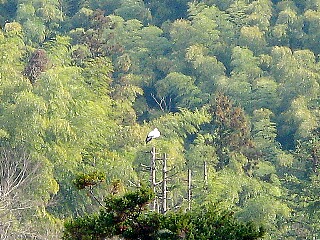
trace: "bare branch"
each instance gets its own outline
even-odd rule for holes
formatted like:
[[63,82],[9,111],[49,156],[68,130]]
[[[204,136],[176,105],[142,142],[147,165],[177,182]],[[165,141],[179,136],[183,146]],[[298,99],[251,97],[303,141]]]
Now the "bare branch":
[[31,233],[26,233],[26,229],[21,228],[17,229],[13,226],[16,225],[15,221],[19,221],[22,215],[22,213],[29,209],[36,208],[39,204],[35,204],[35,200],[31,199],[27,192],[28,186],[31,186],[39,174],[38,173],[41,164],[32,160],[25,150],[17,148],[13,149],[2,147],[0,150],[0,224],[0,239],[14,239],[21,238],[18,236],[31,236]]
[[151,93],[151,97],[152,97],[163,112],[165,111],[165,110],[162,105],[163,103],[166,104],[164,100],[164,96],[160,101],[161,102],[158,101],[156,97],[155,97],[153,93]]

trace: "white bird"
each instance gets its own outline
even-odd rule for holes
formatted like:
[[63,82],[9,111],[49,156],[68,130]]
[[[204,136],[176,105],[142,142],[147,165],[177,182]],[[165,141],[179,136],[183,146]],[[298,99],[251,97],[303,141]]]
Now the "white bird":
[[152,140],[152,139],[160,137],[160,133],[158,129],[156,128],[150,132],[147,136],[146,141],[145,139],[146,143],[146,144]]

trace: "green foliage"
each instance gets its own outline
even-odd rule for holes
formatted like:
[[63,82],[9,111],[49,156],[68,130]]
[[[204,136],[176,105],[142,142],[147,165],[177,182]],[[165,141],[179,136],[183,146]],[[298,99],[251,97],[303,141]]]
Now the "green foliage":
[[216,98],[209,107],[208,111],[211,116],[211,123],[212,127],[211,133],[216,135],[216,144],[221,148],[226,145],[232,149],[240,149],[245,146],[250,146],[250,128],[248,124],[248,121],[243,110],[239,107],[234,106],[233,102],[226,96],[222,94],[218,94]]
[[266,109],[260,109],[254,111],[252,120],[253,124],[252,133],[256,148],[260,150],[263,154],[267,154],[269,159],[270,160],[271,160],[275,150],[278,147],[276,141],[277,132],[276,125],[275,123],[271,121],[272,116],[272,112],[270,110]]
[[101,209],[99,213],[86,216],[72,220],[66,221],[63,239],[72,239],[76,238],[83,239],[97,239],[115,236],[123,237],[125,239],[177,239],[181,237],[188,239],[257,239],[264,235],[264,230],[262,227],[258,228],[252,223],[241,223],[235,220],[232,212],[218,210],[217,206],[204,206],[192,212],[183,213],[181,212],[176,213],[170,212],[165,215],[149,212],[145,212],[148,202],[155,196],[150,188],[142,187],[135,191],[127,193],[122,196],[110,196],[105,199],[105,208]]
[[[136,191],[127,193],[122,196],[110,196],[105,199],[105,206],[98,214],[94,214],[68,221],[65,224],[65,230],[63,239],[73,239],[76,237],[83,239],[98,239],[102,237],[110,237],[116,235],[122,235],[128,239],[134,239],[134,237],[147,236],[151,233],[146,231],[148,226],[140,225],[140,220],[142,212],[145,208],[147,203],[154,197],[153,193],[150,188],[142,187]],[[144,221],[142,216],[141,224]]]
[[[135,239],[148,232],[148,238],[171,239],[186,236],[191,239],[197,238],[199,229],[189,225],[196,223],[196,215],[206,224],[206,218],[216,221],[199,209],[200,204],[220,201],[222,205],[235,209],[235,217],[243,220],[259,222],[266,226],[266,239],[319,239],[318,197],[319,187],[319,98],[320,94],[319,31],[319,0],[290,1],[250,0],[206,0],[200,1],[178,0],[138,0],[87,0],[0,0],[0,147],[12,149],[24,149],[33,161],[40,164],[34,183],[16,195],[36,200],[32,208],[19,209],[19,214],[9,210],[6,204],[0,206],[0,211],[9,212],[4,221],[12,219],[13,235],[3,236],[8,239],[59,239],[61,220],[68,216],[77,216],[97,211],[106,192],[108,187],[91,188],[102,180],[104,184],[114,184],[114,193],[135,184],[141,179],[147,181],[151,178],[142,166],[150,164],[149,146],[155,146],[158,152],[168,156],[168,207],[185,209],[186,204],[186,177],[188,168],[192,170],[192,213],[173,213],[168,217],[143,212],[133,221],[127,219],[127,230],[114,226],[107,231],[113,234],[126,233],[125,237]],[[110,222],[113,218],[106,214],[89,215],[84,220],[99,233],[98,226],[92,223],[105,219]],[[145,146],[145,135],[155,126],[162,132],[160,137]],[[89,185],[86,189],[91,198],[75,188],[72,181],[79,172],[93,173],[79,176],[77,184],[79,188]],[[132,195],[123,202],[119,201],[119,206],[132,208],[134,213],[139,207],[127,203],[138,200]],[[204,239],[211,237],[209,230],[203,228]],[[224,212],[214,212],[214,217],[223,219]],[[149,229],[135,228],[137,221]],[[205,163],[208,169],[205,180],[203,172]],[[112,183],[112,179],[121,179],[121,184]],[[0,172],[6,173],[10,167],[6,165]],[[190,237],[184,229],[190,227]],[[228,227],[234,223],[224,222]]]
[[91,187],[90,188],[105,180],[106,177],[104,173],[94,172],[93,173],[85,174],[84,173],[80,174],[74,179],[73,183],[77,189],[83,189],[87,187]]
[[172,21],[176,19],[185,18],[187,14],[187,10],[188,6],[187,5],[189,1],[187,0],[180,0],[172,2],[173,1],[167,0],[162,1],[152,0],[148,0],[146,1],[148,8],[149,6],[152,14],[152,23],[158,26],[160,26],[163,22],[168,21]]
[[157,92],[159,99],[164,99],[166,108],[168,108],[164,110],[174,111],[178,108],[186,108],[193,109],[201,104],[200,91],[197,87],[193,85],[193,79],[180,73],[173,72],[168,74],[164,79],[159,81],[156,85]]
[[86,83],[91,87],[92,91],[100,94],[108,94],[110,91],[110,84],[112,80],[110,77],[110,75],[113,69],[112,70],[112,65],[109,59],[101,57],[96,57],[98,58],[90,59],[88,62],[84,62],[84,67],[83,76],[86,80]]
[[235,220],[232,212],[228,211],[223,211],[219,210],[214,206],[207,206],[202,208],[192,217],[192,221],[191,225],[195,227],[191,232],[187,234],[188,238],[186,239],[258,239],[263,237],[265,231],[262,227],[258,228],[251,222],[247,223],[240,223]]
[[187,61],[191,62],[195,71],[197,78],[196,83],[200,88],[203,94],[205,93],[202,98],[207,102],[206,95],[209,95],[216,90],[217,86],[216,86],[218,81],[220,77],[224,76],[225,72],[225,67],[215,56],[211,56],[207,54],[207,49],[202,45],[191,45],[187,50],[186,55]]
[[128,0],[130,1],[122,1],[121,5],[115,10],[115,14],[120,16],[124,18],[125,19],[137,19],[141,21],[142,22],[146,23],[150,22],[151,18],[151,14],[150,10],[145,7],[143,1],[134,1]]

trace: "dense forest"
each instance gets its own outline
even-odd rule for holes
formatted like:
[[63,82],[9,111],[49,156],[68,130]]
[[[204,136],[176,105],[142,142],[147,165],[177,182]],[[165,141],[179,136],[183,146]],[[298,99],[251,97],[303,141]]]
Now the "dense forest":
[[[154,146],[159,154],[167,154],[169,174],[167,185],[168,211],[184,211],[191,204],[191,211],[202,204],[218,206],[231,212],[240,223],[251,222],[266,228],[265,239],[320,239],[320,61],[320,0],[206,0],[200,1],[172,0],[0,0],[0,239],[62,239],[65,220],[80,217],[99,211],[100,206],[96,200],[108,195],[116,182],[120,192],[135,190],[141,183],[149,183],[150,174],[144,167],[150,165],[150,151]],[[76,177],[102,172],[106,176],[98,186],[87,191],[79,190],[74,185]],[[162,135],[145,145],[145,136],[157,126]],[[192,172],[192,199],[188,203],[188,170]],[[203,175],[204,162],[207,166],[205,179]],[[162,177],[160,168],[156,179]]]

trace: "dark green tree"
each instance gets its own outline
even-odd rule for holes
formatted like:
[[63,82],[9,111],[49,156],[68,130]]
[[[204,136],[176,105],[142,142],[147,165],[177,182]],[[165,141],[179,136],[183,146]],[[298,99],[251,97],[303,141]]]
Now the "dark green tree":
[[179,238],[188,239],[246,239],[250,240],[262,238],[265,230],[262,227],[258,228],[251,222],[247,223],[241,223],[235,220],[232,212],[218,210],[217,206],[204,206],[194,211],[185,213],[181,212],[171,212],[165,215],[158,214],[153,212],[147,211],[149,201],[151,201],[154,195],[151,189],[146,187],[141,187],[135,191],[126,193],[121,196],[110,195],[105,199],[103,207],[100,212],[70,220],[65,223],[65,229],[63,239],[99,239],[109,237],[118,236],[127,239],[181,239]]

